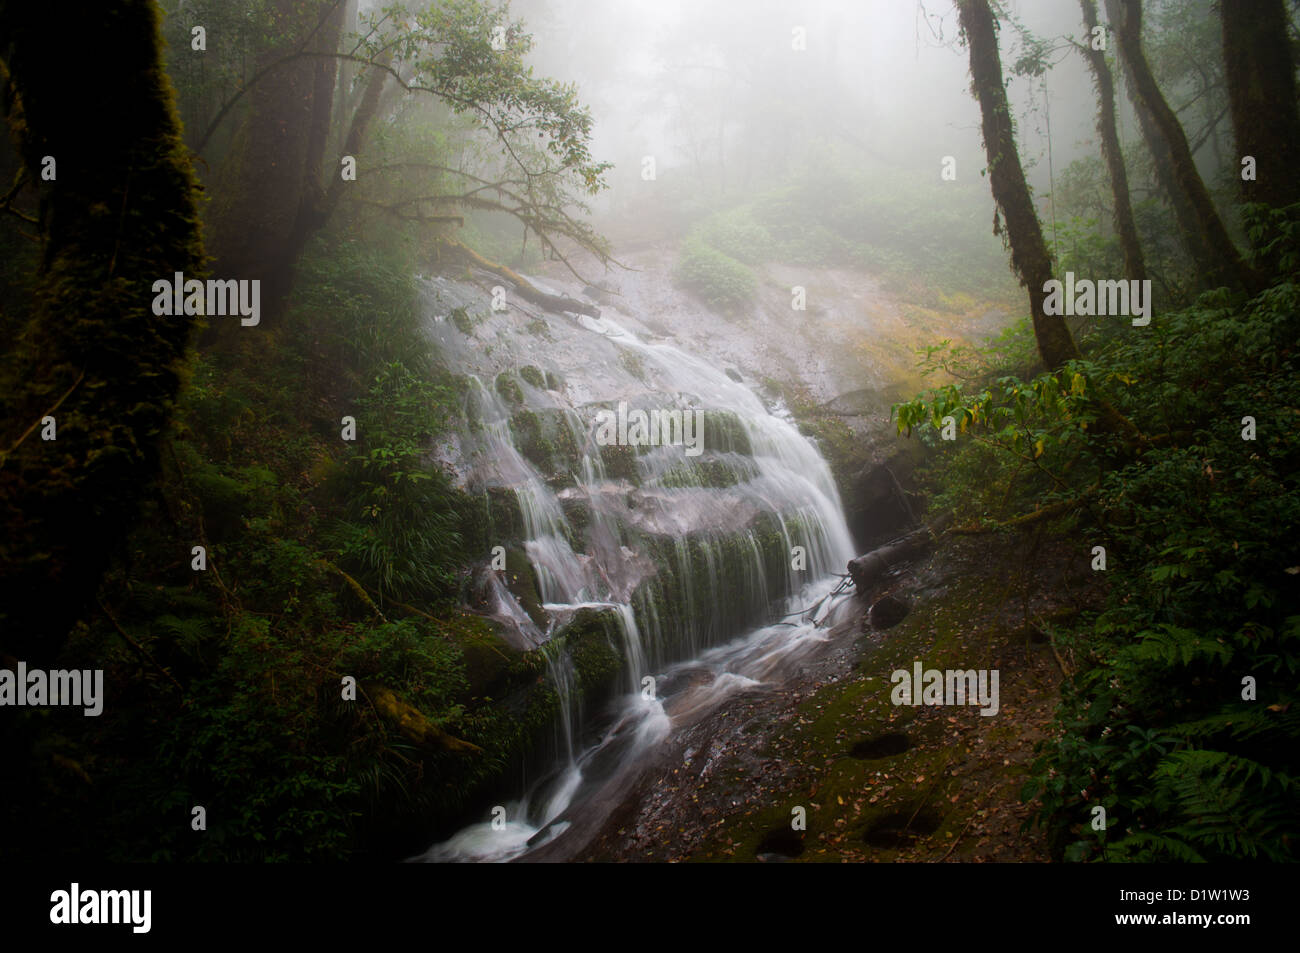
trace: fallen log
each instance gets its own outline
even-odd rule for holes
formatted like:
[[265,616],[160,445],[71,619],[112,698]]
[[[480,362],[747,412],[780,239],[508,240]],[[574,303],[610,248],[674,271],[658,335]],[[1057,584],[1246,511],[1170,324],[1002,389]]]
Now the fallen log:
[[513,284],[521,297],[530,302],[551,311],[566,311],[585,314],[598,319],[601,315],[599,308],[587,302],[561,295],[556,295],[541,291],[524,278],[506,266],[487,260],[463,243],[450,239],[442,239],[442,247],[456,256]]
[[429,721],[422,713],[385,686],[368,682],[362,688],[378,715],[403,735],[416,744],[435,750],[456,753],[467,753],[482,754],[482,748],[454,736]]
[[848,562],[848,572],[859,594],[868,594],[875,583],[887,572],[897,564],[914,558],[924,552],[942,532],[951,520],[951,516],[946,516],[930,526],[924,527]]

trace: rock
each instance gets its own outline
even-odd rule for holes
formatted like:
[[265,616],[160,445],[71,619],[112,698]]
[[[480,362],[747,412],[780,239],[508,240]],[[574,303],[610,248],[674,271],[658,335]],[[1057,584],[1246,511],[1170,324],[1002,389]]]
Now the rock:
[[915,517],[920,501],[909,495],[915,461],[908,453],[897,453],[884,462],[865,468],[852,478],[846,496],[846,521],[855,539],[865,543],[877,541],[915,524]]
[[739,382],[743,382],[742,376],[739,371],[733,368],[726,368],[725,371],[726,375],[734,381]]

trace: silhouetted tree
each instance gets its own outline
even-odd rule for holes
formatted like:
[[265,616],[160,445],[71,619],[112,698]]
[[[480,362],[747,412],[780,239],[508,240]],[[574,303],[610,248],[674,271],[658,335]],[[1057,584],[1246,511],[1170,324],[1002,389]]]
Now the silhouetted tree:
[[[0,75],[5,79],[4,112],[29,185],[39,192],[39,214],[31,225],[43,244],[29,324],[0,366],[0,650],[37,662],[52,659],[70,628],[93,598],[104,570],[132,523],[140,500],[156,473],[158,442],[169,423],[195,318],[153,314],[153,282],[180,272],[191,278],[202,264],[196,183],[161,57],[158,15],[154,0],[107,0],[79,7],[75,26],[58,4],[0,0]],[[44,417],[54,418],[54,440],[44,440]],[[69,82],[70,68],[94,80]]]
[[1300,116],[1286,9],[1282,0],[1220,0],[1224,55],[1230,106],[1238,158],[1251,155],[1256,162],[1255,180],[1241,180],[1241,197],[1244,202],[1259,202],[1278,208],[1300,203]]

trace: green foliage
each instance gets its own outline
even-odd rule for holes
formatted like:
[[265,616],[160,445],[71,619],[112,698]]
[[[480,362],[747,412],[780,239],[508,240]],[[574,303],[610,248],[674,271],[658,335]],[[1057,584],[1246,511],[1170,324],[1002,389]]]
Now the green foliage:
[[345,516],[326,534],[338,551],[339,563],[376,589],[381,606],[386,598],[407,601],[435,598],[450,593],[456,584],[455,572],[463,558],[457,508],[460,504],[448,473],[428,458],[429,442],[441,423],[436,410],[451,403],[451,390],[420,377],[396,360],[381,367],[366,396],[359,401],[359,435],[355,446],[345,458],[338,494],[346,501]]
[[[502,658],[485,626],[450,605],[465,556],[460,540],[481,516],[482,505],[458,493],[429,453],[460,399],[433,365],[416,309],[410,262],[390,247],[321,242],[311,248],[283,328],[251,350],[200,355],[164,453],[165,479],[102,590],[113,619],[97,614],[68,647],[86,666],[103,667],[115,694],[101,719],[28,719],[21,731],[33,741],[16,777],[43,780],[5,788],[3,823],[12,830],[23,816],[56,856],[75,856],[88,850],[78,832],[93,826],[113,860],[331,861],[362,853],[386,856],[395,838],[409,849],[413,830],[441,811],[458,811],[481,779],[498,776],[502,753],[462,762],[419,748],[365,703],[341,700],[342,675],[389,688],[433,724],[455,734],[472,721],[470,705],[481,705],[467,658],[475,656],[475,679],[493,677],[480,659]],[[340,408],[358,418],[357,442],[339,440]],[[191,572],[188,552],[196,542],[208,547],[208,572]],[[208,831],[190,830],[190,807],[207,807]],[[77,771],[92,779],[95,798],[81,797]],[[133,651],[118,631],[146,650],[155,667]],[[419,604],[421,612],[393,608],[392,599]],[[42,823],[64,815],[81,818],[77,824]],[[73,766],[60,772],[51,750]],[[451,784],[434,784],[435,764]]]
[[[1158,316],[1149,328],[1099,333],[1084,341],[1085,359],[1027,381],[1011,376],[986,378],[974,387],[943,386],[895,408],[900,429],[931,433],[945,414],[958,420],[963,436],[945,448],[940,468],[952,485],[948,499],[965,518],[1002,520],[1054,499],[1069,504],[1063,514],[1083,527],[1084,549],[1104,544],[1107,554],[1107,600],[1082,629],[1054,636],[1080,661],[1080,670],[1064,684],[1055,735],[1043,745],[1025,796],[1039,798],[1038,814],[1058,855],[1073,860],[1145,860],[1296,859],[1300,833],[1297,792],[1300,717],[1292,711],[1300,689],[1300,606],[1294,576],[1300,569],[1300,547],[1292,530],[1300,518],[1300,351],[1300,286],[1286,281],[1247,302],[1212,292],[1184,311]],[[1134,428],[1098,426],[1103,398]],[[1090,807],[1107,807],[1108,831],[1090,829]],[[1259,438],[1244,441],[1242,419],[1255,419]],[[1257,700],[1242,698],[1245,676],[1256,681]]]

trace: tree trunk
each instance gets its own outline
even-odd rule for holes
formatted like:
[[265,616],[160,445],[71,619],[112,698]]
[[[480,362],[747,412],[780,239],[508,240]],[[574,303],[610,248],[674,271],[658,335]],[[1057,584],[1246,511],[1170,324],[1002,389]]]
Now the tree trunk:
[[[203,266],[196,183],[162,60],[158,10],[153,0],[106,0],[79,7],[75,25],[58,4],[0,0],[0,53],[12,83],[5,111],[13,140],[39,192],[45,253],[32,290],[32,319],[23,337],[8,350],[0,377],[0,652],[40,664],[53,659],[71,626],[91,603],[106,567],[130,529],[142,496],[156,474],[158,441],[168,426],[195,320],[185,315],[155,315],[152,282],[180,273],[195,278]],[[55,178],[46,182],[41,175],[45,156],[53,157]],[[89,82],[69,82],[70,63]],[[40,422],[46,416],[54,418],[53,440]]]
[[1288,28],[1288,18],[1283,0],[1220,0],[1226,78],[1238,160],[1251,155],[1256,163],[1256,180],[1240,182],[1242,202],[1261,203],[1278,208],[1300,203],[1300,118]]
[[995,22],[987,0],[957,0],[961,27],[968,43],[973,92],[981,106],[983,138],[988,161],[992,192],[1003,218],[1011,249],[1012,265],[1022,284],[1027,287],[1036,342],[1044,364],[1052,371],[1080,355],[1064,318],[1044,313],[1045,283],[1051,279],[1051,261],[1019,159],[1012,119],[1005,91]]
[[[306,56],[283,64],[263,77],[248,93],[248,115],[218,176],[210,221],[214,269],[221,277],[261,280],[263,322],[274,322],[290,289],[294,267],[309,237],[321,226],[323,155],[329,142],[339,60],[329,56]],[[274,20],[278,34],[293,42],[312,34],[308,49],[329,54],[337,50],[347,5],[339,0],[316,0],[305,5],[297,0],[274,0]],[[265,52],[258,69],[284,57],[288,45]]]
[[[342,155],[358,156],[372,121],[378,113],[382,95],[390,74],[383,67],[389,64],[391,57],[386,55],[380,58],[380,67],[369,67],[370,72],[366,79],[362,96],[352,115],[342,147]],[[321,203],[319,216],[321,226],[331,216],[341,200],[344,188],[349,184],[343,180],[340,173],[336,172],[332,178]]]
[[[1157,182],[1169,201],[1179,227],[1178,233],[1181,243],[1194,263],[1203,261],[1208,254],[1204,248],[1194,210],[1174,179],[1172,154],[1167,143],[1160,133],[1153,114],[1136,90],[1132,69],[1126,58],[1121,55],[1117,58],[1123,68],[1129,100],[1135,111],[1143,140],[1152,159],[1154,174]],[[1116,30],[1122,16],[1119,0],[1104,0],[1106,15],[1112,30]]]
[[1117,34],[1121,56],[1127,65],[1135,93],[1149,112],[1153,122],[1154,133],[1168,150],[1172,186],[1192,210],[1193,245],[1196,268],[1208,286],[1222,285],[1250,289],[1259,286],[1256,277],[1240,256],[1214,206],[1208,191],[1196,168],[1182,127],[1160,91],[1144,55],[1141,42],[1142,9],[1140,0],[1107,0],[1108,8],[1119,17],[1111,20]]
[[[1134,282],[1147,279],[1145,264],[1131,203],[1126,170],[1118,138],[1113,81],[1103,50],[1094,49],[1088,44],[1085,53],[1093,73],[1098,95],[1098,117],[1097,126],[1101,141],[1102,154],[1107,166],[1111,183],[1114,206],[1114,220],[1122,251],[1126,278]],[[1096,0],[1079,0],[1088,36],[1084,43],[1090,43],[1091,33],[1098,24]]]

